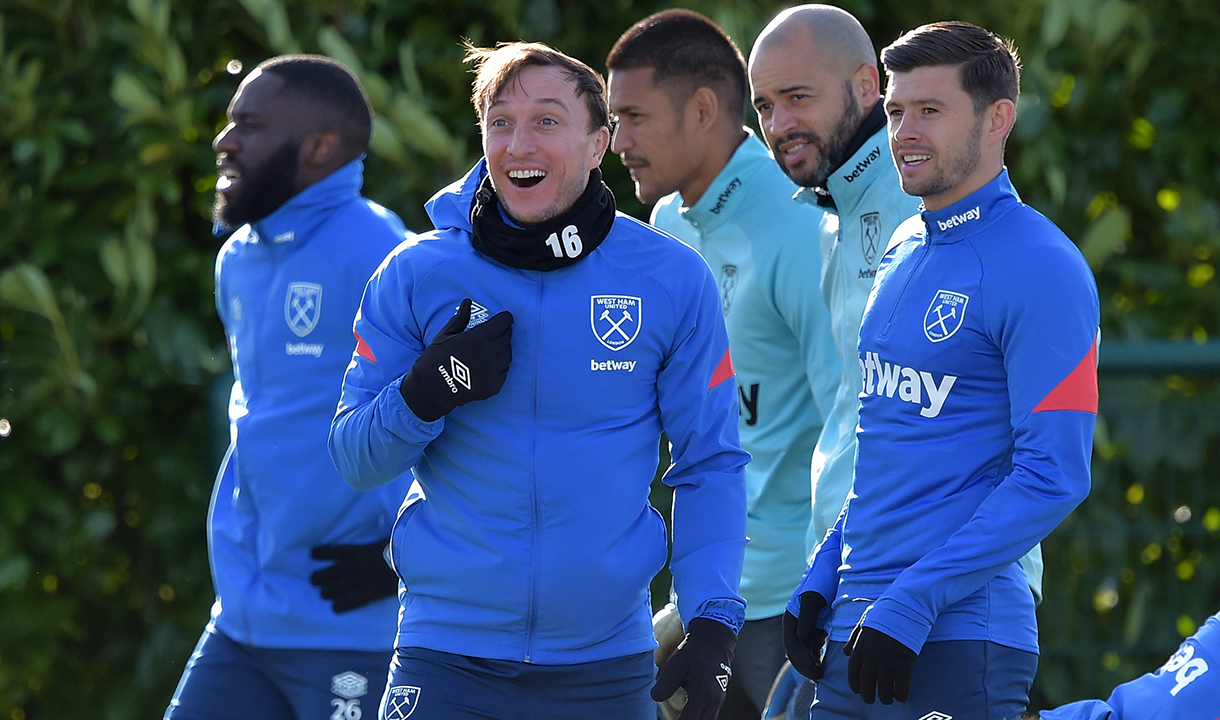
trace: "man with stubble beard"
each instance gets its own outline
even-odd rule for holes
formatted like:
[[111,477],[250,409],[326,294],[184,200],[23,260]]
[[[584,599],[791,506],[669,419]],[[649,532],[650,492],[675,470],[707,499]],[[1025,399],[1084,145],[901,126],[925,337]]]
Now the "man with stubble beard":
[[342,481],[327,453],[326,440],[342,377],[353,348],[352,324],[365,284],[382,259],[409,235],[395,214],[361,196],[362,161],[371,133],[371,111],[357,79],[338,62],[319,56],[283,56],[265,61],[242,81],[228,109],[228,122],[214,140],[219,178],[214,215],[218,235],[237,228],[219,252],[215,274],[216,303],[232,358],[235,380],[229,406],[231,444],[218,474],[207,526],[216,599],[209,622],[164,716],[168,720],[211,720],[254,717],[276,720],[321,720],[374,712],[384,686],[397,614],[398,578],[383,557],[398,504],[409,485],[399,478],[377,492],[359,493]]

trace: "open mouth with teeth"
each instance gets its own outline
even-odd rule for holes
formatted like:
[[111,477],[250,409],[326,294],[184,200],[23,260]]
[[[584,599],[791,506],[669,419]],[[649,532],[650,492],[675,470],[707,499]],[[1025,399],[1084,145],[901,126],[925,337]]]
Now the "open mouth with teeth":
[[527,188],[532,187],[540,183],[546,176],[546,172],[539,170],[510,170],[507,174],[510,181],[515,187],[522,188]]
[[901,156],[903,163],[909,166],[919,165],[931,159],[931,156],[926,154],[907,154]]
[[241,172],[237,168],[229,166],[218,167],[218,179],[215,187],[217,191],[222,193],[230,191],[241,181]]

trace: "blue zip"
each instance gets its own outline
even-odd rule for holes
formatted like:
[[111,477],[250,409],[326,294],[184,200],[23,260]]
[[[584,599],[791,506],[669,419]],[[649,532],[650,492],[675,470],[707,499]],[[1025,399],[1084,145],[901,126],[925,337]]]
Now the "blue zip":
[[929,241],[925,240],[923,251],[907,278],[904,284],[901,292],[894,306],[890,316],[881,332],[878,336],[878,340],[883,340],[887,338],[892,324],[913,282],[920,272],[925,261],[932,249]]
[[537,446],[538,424],[538,382],[540,371],[538,364],[541,360],[542,341],[541,320],[543,316],[543,299],[546,274],[539,273],[538,294],[538,310],[536,314],[538,359],[535,364],[533,378],[531,440],[531,456],[533,464],[531,475],[531,511],[532,515],[530,557],[530,584],[528,597],[526,649],[524,660],[527,664],[531,662],[532,646],[536,623],[536,613],[535,598],[538,581],[537,561],[539,538],[539,513],[537,495],[538,459]]

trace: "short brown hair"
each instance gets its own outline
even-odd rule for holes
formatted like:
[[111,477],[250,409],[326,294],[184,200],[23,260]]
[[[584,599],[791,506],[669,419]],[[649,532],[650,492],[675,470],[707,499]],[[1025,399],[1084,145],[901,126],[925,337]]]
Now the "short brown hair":
[[887,74],[910,71],[921,67],[940,66],[956,66],[961,87],[971,97],[976,116],[999,99],[1009,99],[1015,104],[1019,98],[1020,60],[1015,46],[1011,41],[1000,37],[981,27],[966,22],[950,21],[923,25],[904,34],[882,51],[881,55]]
[[602,77],[586,64],[542,43],[511,42],[497,44],[495,48],[479,48],[467,41],[464,45],[466,52],[464,62],[472,64],[476,73],[471,100],[481,125],[487,109],[508,85],[516,80],[523,68],[530,66],[558,68],[575,86],[576,97],[584,99],[590,115],[590,134],[602,127],[609,128],[609,115],[606,85]]

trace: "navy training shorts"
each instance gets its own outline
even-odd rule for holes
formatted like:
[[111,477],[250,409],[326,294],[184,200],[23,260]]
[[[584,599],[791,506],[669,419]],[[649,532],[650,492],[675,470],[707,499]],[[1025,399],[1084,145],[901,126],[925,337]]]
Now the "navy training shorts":
[[517,662],[469,657],[414,647],[397,649],[379,714],[379,720],[584,720],[595,717],[619,720],[656,720],[658,707],[649,694],[657,673],[652,651],[607,660],[569,665],[536,665]]
[[387,679],[392,652],[255,648],[232,640],[209,625],[188,661],[174,695],[164,715],[164,720],[368,720],[373,719]]
[[910,696],[906,703],[895,702],[888,706],[876,701],[870,706],[850,690],[847,675],[848,657],[843,654],[844,642],[829,642],[825,651],[824,676],[817,684],[810,715],[811,720],[849,719],[863,720],[1006,720],[1019,717],[1026,709],[1038,659],[1035,653],[1018,650],[987,641],[958,640],[926,643],[918,656],[913,671]]

